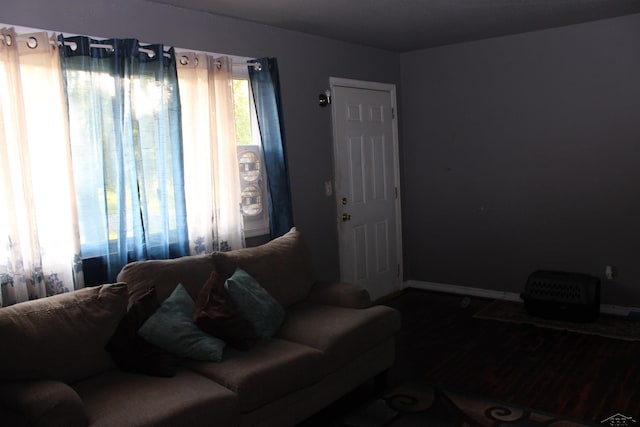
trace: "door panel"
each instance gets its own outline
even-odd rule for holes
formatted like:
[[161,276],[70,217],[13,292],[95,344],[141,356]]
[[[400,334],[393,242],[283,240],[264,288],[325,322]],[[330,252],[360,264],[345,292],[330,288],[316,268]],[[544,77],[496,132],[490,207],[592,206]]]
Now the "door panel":
[[334,151],[336,171],[336,195],[338,203],[338,225],[340,244],[341,280],[363,284],[374,299],[388,294],[398,289],[400,284],[399,269],[401,253],[399,239],[399,201],[396,197],[398,181],[397,166],[397,135],[393,110],[395,99],[390,90],[384,90],[332,85],[332,94],[334,137]]

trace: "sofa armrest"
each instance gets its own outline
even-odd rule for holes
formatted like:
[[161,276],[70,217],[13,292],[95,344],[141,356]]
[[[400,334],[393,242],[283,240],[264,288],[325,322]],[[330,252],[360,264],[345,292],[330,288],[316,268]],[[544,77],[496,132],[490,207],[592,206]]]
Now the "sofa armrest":
[[79,396],[73,389],[63,382],[46,380],[34,381],[0,381],[0,405],[4,412],[11,413],[17,418],[23,418],[28,425],[42,427],[60,427],[67,426],[72,427],[88,425],[88,418],[84,410],[83,402]]
[[308,297],[308,301],[320,304],[333,305],[351,308],[366,308],[372,305],[371,299],[368,291],[358,284],[343,282],[337,282],[317,281],[314,284]]

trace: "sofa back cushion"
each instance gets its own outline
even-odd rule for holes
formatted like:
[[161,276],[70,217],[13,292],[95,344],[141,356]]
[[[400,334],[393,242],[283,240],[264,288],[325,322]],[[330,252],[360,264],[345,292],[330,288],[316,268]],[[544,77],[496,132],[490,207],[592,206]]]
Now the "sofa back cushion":
[[113,366],[110,356],[104,348],[126,311],[127,303],[127,286],[123,283],[86,288],[63,294],[21,303],[0,309],[0,341],[4,347],[0,354],[0,378],[13,380],[36,379],[45,379],[62,381],[68,383],[88,377],[104,371]]
[[117,281],[126,282],[129,289],[130,304],[138,300],[151,288],[155,286],[158,300],[161,304],[172,293],[178,284],[182,284],[191,297],[195,300],[201,288],[208,279],[214,268],[214,262],[211,254],[202,254],[166,260],[152,260],[140,261],[127,264],[117,276]]
[[248,273],[273,297],[285,308],[305,299],[308,295],[313,284],[313,275],[311,262],[309,254],[300,232],[294,227],[286,234],[258,247],[240,249],[228,252],[217,252],[213,254],[216,270],[226,279],[232,276],[236,268],[240,268]]

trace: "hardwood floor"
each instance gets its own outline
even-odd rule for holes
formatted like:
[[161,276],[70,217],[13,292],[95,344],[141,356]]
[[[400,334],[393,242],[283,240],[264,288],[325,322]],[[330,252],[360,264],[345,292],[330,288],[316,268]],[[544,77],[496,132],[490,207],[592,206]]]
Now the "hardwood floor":
[[408,379],[422,378],[427,382],[450,390],[490,397],[512,404],[528,407],[599,424],[603,420],[618,413],[633,417],[640,426],[640,341],[626,341],[532,326],[474,318],[473,314],[491,301],[474,297],[465,300],[463,296],[409,289],[385,304],[401,310],[403,322],[402,329],[398,335],[396,363],[389,373],[389,384],[394,385]]

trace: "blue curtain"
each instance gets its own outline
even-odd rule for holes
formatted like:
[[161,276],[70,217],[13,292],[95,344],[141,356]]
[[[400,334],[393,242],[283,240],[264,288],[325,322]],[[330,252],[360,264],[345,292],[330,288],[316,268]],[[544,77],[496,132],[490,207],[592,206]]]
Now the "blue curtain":
[[279,76],[276,58],[262,58],[249,61],[248,69],[260,132],[268,184],[267,193],[271,239],[285,234],[293,225],[293,219],[289,177],[288,173],[284,134],[284,125],[282,117]]
[[[74,175],[76,189],[81,239],[82,257],[91,261],[85,263],[85,273],[96,280],[113,281],[120,270],[128,261],[171,258],[188,254],[179,97],[175,55],[172,48],[166,53],[162,45],[141,45],[134,39],[95,40],[85,37],[60,38],[59,43],[68,104]],[[87,272],[87,267],[92,265],[102,273]]]

